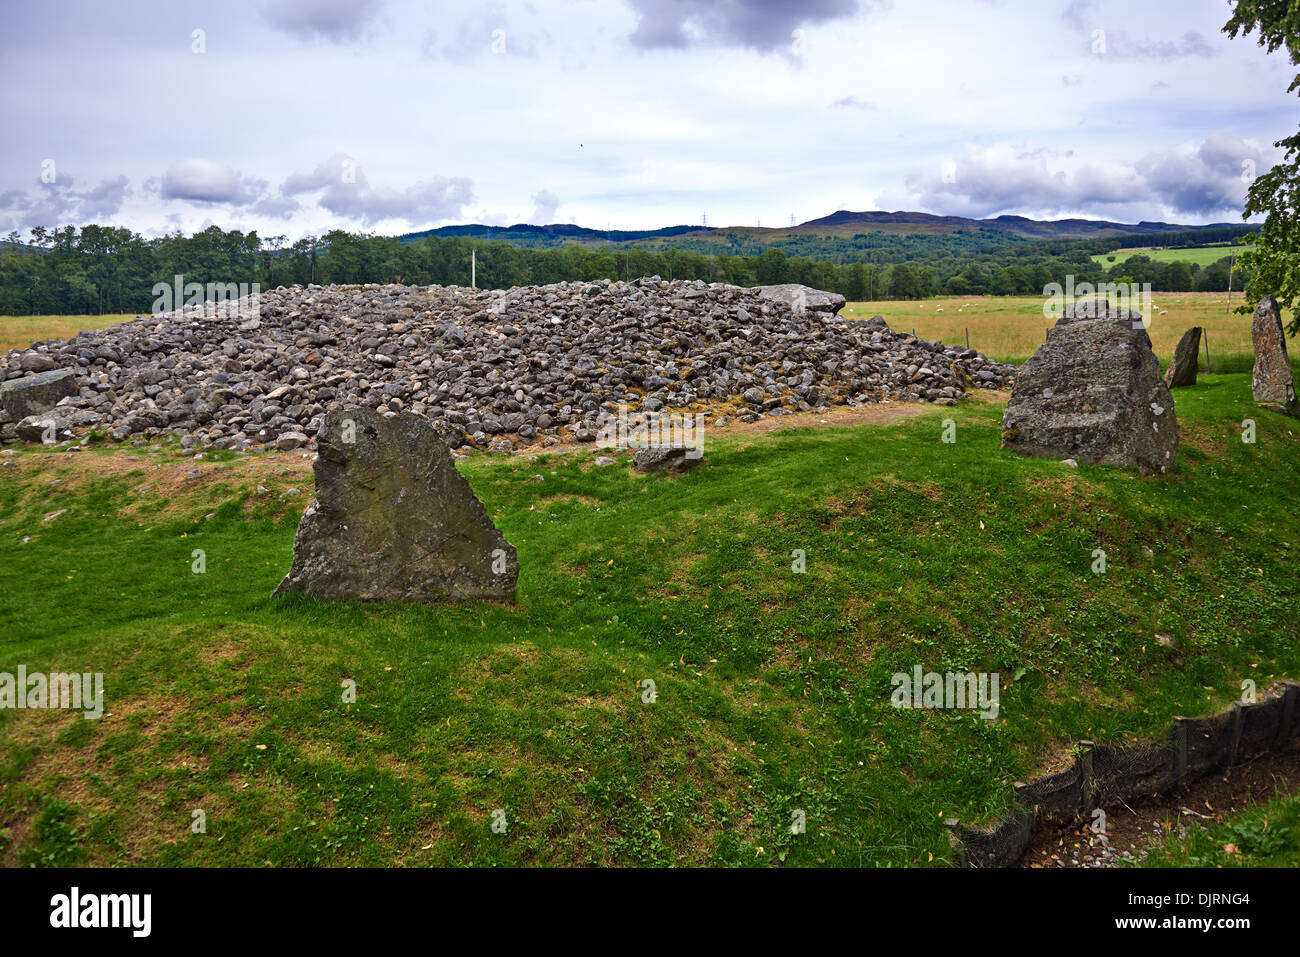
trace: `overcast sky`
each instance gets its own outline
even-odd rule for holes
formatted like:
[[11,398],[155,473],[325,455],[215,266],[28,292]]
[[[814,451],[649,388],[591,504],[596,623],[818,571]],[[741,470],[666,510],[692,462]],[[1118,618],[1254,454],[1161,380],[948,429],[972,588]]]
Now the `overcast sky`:
[[846,209],[902,209],[978,217],[1014,213],[1041,218],[1238,222],[1247,179],[1278,158],[1271,144],[1298,127],[1300,98],[1284,94],[1293,72],[1281,54],[1267,55],[1253,37],[1231,40],[1219,31],[1231,12],[1226,0],[718,0],[484,0],[480,2],[403,2],[399,0],[167,0],[5,0],[1,38],[0,232],[56,223],[116,223],[150,235],[212,224],[296,237],[337,227],[390,234],[451,223],[573,222],[596,228],[650,228],[678,223],[777,226]]

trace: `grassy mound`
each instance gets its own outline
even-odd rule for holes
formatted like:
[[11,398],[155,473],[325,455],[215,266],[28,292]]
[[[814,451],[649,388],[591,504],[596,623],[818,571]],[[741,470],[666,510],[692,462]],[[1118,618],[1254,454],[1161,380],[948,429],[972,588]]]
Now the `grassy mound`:
[[[942,864],[949,854],[942,819],[981,820],[1009,804],[1011,783],[1048,765],[1080,737],[1114,742],[1157,734],[1173,715],[1218,711],[1240,695],[1241,681],[1300,676],[1295,558],[1300,549],[1300,515],[1293,506],[1297,423],[1254,409],[1247,375],[1219,375],[1177,393],[1182,471],[1164,479],[1019,457],[999,450],[1000,405],[980,399],[886,423],[707,437],[706,464],[682,477],[640,476],[621,465],[595,467],[592,453],[467,461],[460,466],[521,559],[516,605],[338,606],[268,597],[290,564],[294,527],[311,494],[310,465],[298,456],[211,454],[196,462],[164,449],[22,450],[0,476],[0,670],[105,672],[106,715],[94,721],[66,711],[0,710],[0,863],[204,865],[656,864]],[[1000,673],[1000,715],[992,722],[971,711],[894,710],[891,674],[923,669]],[[1240,441],[1242,419],[1256,420],[1256,444]],[[1106,551],[1106,573],[1093,573],[1095,549]],[[645,678],[653,680],[658,700],[643,704]],[[946,418],[954,419],[956,443],[942,442]],[[795,811],[806,815],[806,833],[791,833]],[[191,828],[202,809],[207,833]]]

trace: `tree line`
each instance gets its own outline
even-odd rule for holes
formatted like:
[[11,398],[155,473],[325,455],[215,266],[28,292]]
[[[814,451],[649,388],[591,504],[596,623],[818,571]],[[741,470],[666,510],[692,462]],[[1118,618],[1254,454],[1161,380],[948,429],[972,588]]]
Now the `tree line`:
[[[482,288],[651,276],[750,285],[795,282],[842,294],[849,300],[919,299],[937,295],[1039,295],[1049,283],[1082,282],[1149,282],[1155,291],[1222,291],[1229,287],[1228,259],[1206,267],[1185,263],[1160,263],[1140,255],[1106,268],[1091,259],[1093,243],[1027,242],[985,253],[933,251],[920,260],[839,263],[789,255],[775,247],[753,255],[707,254],[676,248],[652,249],[571,244],[549,248],[530,248],[466,237],[427,237],[414,241],[338,230],[294,241],[211,226],[188,237],[179,232],[150,240],[121,227],[92,225],[33,230],[27,243],[12,232],[0,247],[0,314],[148,313],[156,298],[154,284],[171,285],[178,274],[188,283],[258,283],[263,290],[296,284],[408,283],[470,286],[472,249],[476,264],[475,283]],[[1233,288],[1243,287],[1240,272],[1233,275]]]

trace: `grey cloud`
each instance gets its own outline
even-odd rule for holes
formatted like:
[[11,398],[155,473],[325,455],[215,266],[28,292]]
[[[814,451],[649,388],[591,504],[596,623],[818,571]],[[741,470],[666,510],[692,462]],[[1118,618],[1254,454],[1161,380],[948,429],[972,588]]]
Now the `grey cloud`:
[[790,3],[785,0],[629,0],[640,21],[629,39],[636,46],[644,49],[683,48],[699,42],[769,51],[790,47],[793,30],[802,25],[813,25],[855,14],[864,7],[864,0],[805,0],[799,3]]
[[124,174],[114,179],[103,181],[97,186],[81,194],[79,213],[81,219],[93,219],[97,217],[110,217],[116,214],[123,204],[129,191],[129,180]]
[[0,195],[0,223],[5,230],[64,224],[84,224],[90,222],[108,220],[116,216],[130,192],[129,181],[125,175],[102,181],[95,187],[78,188],[76,179],[65,171],[59,171],[54,183],[38,183],[33,194],[19,189],[10,189]]
[[1148,156],[1137,164],[1138,171],[1143,175],[1151,190],[1165,204],[1176,211],[1208,216],[1224,211],[1240,213],[1249,184],[1250,172],[1265,172],[1266,161],[1260,150],[1237,138],[1220,134],[1212,134],[1205,139],[1192,155],[1174,153]]
[[1076,28],[1082,30],[1090,29],[1097,12],[1097,5],[1096,0],[1072,0],[1061,13],[1061,18]]
[[1030,209],[1054,214],[1071,214],[1088,209],[1101,216],[1139,215],[1158,219],[1166,209],[1171,214],[1234,219],[1240,215],[1247,186],[1242,164],[1248,160],[1259,173],[1268,165],[1260,150],[1234,137],[1212,133],[1192,152],[1173,150],[1152,154],[1128,165],[1084,166],[1069,174],[1049,168],[1047,152],[1016,150],[1004,145],[966,152],[945,175],[912,172],[904,178],[912,200],[927,209],[978,218]]
[[[157,185],[161,198],[167,200],[180,200],[203,204],[248,205],[257,201],[266,190],[266,182],[242,175],[232,168],[199,158],[190,158],[176,163],[165,172]],[[148,185],[155,185],[152,179]]]
[[535,205],[534,211],[527,222],[537,225],[547,225],[555,222],[555,215],[560,204],[559,198],[551,191],[544,189],[530,197]]
[[249,212],[255,215],[260,215],[276,219],[289,219],[302,208],[300,203],[291,197],[282,195],[272,196],[267,195],[250,207]]
[[272,0],[264,7],[264,14],[271,25],[284,32],[305,39],[320,39],[337,44],[344,44],[361,40],[375,23],[384,8],[384,0]]
[[433,61],[439,60],[462,61],[485,56],[502,55],[532,58],[538,57],[539,45],[550,43],[550,35],[536,17],[518,16],[511,19],[502,3],[486,2],[476,7],[472,13],[453,24],[440,25],[441,30],[427,29],[419,49],[421,58]]
[[281,192],[287,195],[294,195],[305,192],[312,192],[339,184],[345,184],[350,179],[355,181],[359,178],[364,187],[364,175],[349,156],[340,153],[332,155],[329,159],[317,166],[311,173],[293,174],[287,177],[281,186]]
[[464,207],[473,200],[472,181],[463,177],[435,177],[404,188],[370,187],[363,170],[344,154],[336,154],[309,173],[289,175],[281,186],[280,193],[285,197],[320,191],[319,206],[339,216],[358,221],[367,226],[389,219],[421,223],[460,218]]
[[1186,32],[1179,40],[1132,39],[1124,31],[1107,31],[1105,55],[1119,59],[1135,59],[1164,62],[1189,57],[1209,58],[1216,55],[1216,51],[1201,33],[1193,31]]

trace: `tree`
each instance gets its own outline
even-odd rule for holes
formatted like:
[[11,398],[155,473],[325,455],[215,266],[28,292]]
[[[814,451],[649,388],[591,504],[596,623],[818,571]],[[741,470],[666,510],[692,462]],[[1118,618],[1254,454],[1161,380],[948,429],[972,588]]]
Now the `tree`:
[[779,247],[764,251],[758,258],[757,271],[759,284],[779,284],[786,281],[787,265],[785,253]]
[[[1252,311],[1250,304],[1269,294],[1274,295],[1282,310],[1292,310],[1287,332],[1292,335],[1300,334],[1300,136],[1300,132],[1273,144],[1285,150],[1284,159],[1250,184],[1242,218],[1263,213],[1266,217],[1260,232],[1240,259],[1241,268],[1253,273],[1245,288],[1246,304],[1237,310],[1244,313]],[[1258,31],[1258,43],[1271,53],[1284,46],[1292,64],[1300,67],[1300,4],[1294,0],[1237,0],[1233,14],[1222,30],[1234,38]],[[1300,91],[1300,71],[1288,87],[1288,92]]]

